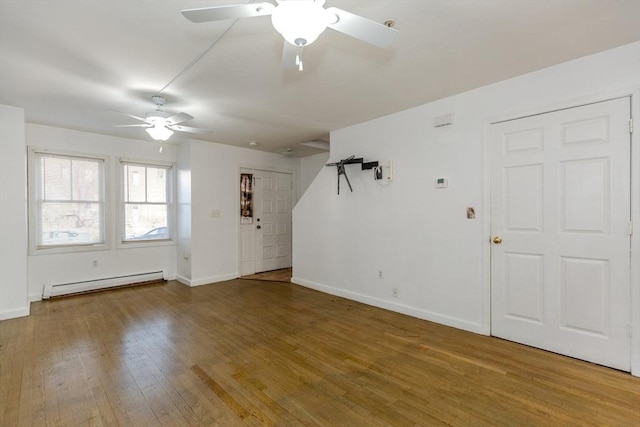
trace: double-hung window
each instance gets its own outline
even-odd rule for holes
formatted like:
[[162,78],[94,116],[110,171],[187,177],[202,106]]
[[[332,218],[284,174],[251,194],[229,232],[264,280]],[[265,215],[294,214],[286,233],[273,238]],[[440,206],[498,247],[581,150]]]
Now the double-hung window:
[[165,240],[170,240],[172,236],[172,170],[172,165],[151,164],[122,161],[123,188],[122,193],[123,197],[122,220],[123,229],[122,238],[123,242],[139,242]]
[[62,154],[32,149],[30,153],[30,166],[32,170],[30,181],[30,201],[32,205],[30,212],[32,250],[56,249],[79,250],[105,245],[105,159],[91,156]]

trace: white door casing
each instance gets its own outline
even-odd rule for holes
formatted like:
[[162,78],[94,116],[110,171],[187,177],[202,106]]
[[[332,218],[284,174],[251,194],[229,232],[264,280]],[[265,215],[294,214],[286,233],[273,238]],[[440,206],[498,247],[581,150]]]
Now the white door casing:
[[631,355],[628,330],[630,322],[630,135],[629,130],[630,98],[626,97],[495,124],[491,125],[490,146],[491,236],[501,238],[501,243],[491,243],[491,329],[492,335],[624,370],[629,372]]

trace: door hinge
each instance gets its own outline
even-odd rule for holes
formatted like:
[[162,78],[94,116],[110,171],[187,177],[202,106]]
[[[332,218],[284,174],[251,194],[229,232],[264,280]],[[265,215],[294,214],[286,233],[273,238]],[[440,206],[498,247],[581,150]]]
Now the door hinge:
[[633,328],[631,323],[628,323],[628,337],[632,337],[632,332]]
[[632,236],[633,234],[633,221],[629,221],[629,236]]
[[630,118],[629,121],[629,133],[632,134],[633,132],[633,119]]

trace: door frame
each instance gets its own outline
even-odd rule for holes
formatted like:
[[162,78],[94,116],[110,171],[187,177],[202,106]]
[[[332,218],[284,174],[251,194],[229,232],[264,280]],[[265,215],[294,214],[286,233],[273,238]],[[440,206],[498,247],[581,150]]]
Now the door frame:
[[[298,172],[294,169],[283,168],[279,167],[262,165],[263,164],[242,163],[242,162],[237,165],[236,171],[235,186],[235,205],[237,210],[235,211],[236,223],[236,277],[242,277],[242,232],[240,215],[238,215],[240,207],[240,175],[243,169],[257,170],[267,172],[271,172],[291,174],[292,176],[292,202],[291,207],[292,213],[298,199],[298,185],[297,176]],[[293,259],[293,245],[291,249]],[[292,235],[293,233],[293,225],[292,227]]]
[[482,244],[482,267],[483,323],[482,332],[487,335],[491,335],[491,219],[490,162],[491,126],[496,123],[542,114],[625,97],[630,97],[631,109],[631,117],[635,123],[631,139],[631,219],[634,225],[634,230],[631,239],[630,255],[631,259],[630,286],[631,295],[629,299],[631,318],[631,374],[640,378],[640,87],[634,86],[615,90],[611,90],[540,106],[523,109],[487,117],[483,121],[482,137],[483,143],[482,169],[483,173]]

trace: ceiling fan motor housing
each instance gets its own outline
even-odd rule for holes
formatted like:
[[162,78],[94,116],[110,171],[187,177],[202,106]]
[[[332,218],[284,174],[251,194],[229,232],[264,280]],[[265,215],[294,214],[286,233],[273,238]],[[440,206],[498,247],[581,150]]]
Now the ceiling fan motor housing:
[[162,107],[165,104],[166,100],[163,96],[158,95],[154,95],[153,97],[152,95],[152,100],[158,107]]
[[158,110],[151,112],[147,113],[145,116],[146,120],[151,122],[154,123],[160,121],[164,122],[165,120],[171,116],[171,114],[159,109]]

